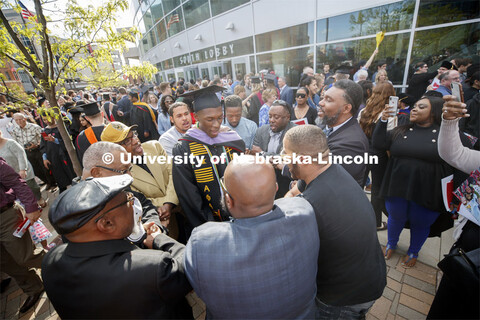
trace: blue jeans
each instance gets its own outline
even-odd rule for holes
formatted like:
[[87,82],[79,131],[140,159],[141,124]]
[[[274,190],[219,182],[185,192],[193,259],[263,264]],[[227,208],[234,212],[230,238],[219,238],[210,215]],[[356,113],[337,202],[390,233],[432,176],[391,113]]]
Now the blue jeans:
[[375,301],[372,301],[360,304],[348,306],[334,306],[328,305],[319,300],[317,296],[316,300],[317,310],[315,319],[327,320],[336,319],[343,320],[352,319],[365,319],[365,316],[369,310],[373,305]]
[[439,213],[428,209],[411,201],[398,197],[387,197],[385,200],[385,204],[388,214],[388,245],[393,248],[396,248],[400,234],[408,220],[410,224],[410,245],[407,254],[411,254],[418,255],[419,252],[429,235],[431,226],[439,216]]

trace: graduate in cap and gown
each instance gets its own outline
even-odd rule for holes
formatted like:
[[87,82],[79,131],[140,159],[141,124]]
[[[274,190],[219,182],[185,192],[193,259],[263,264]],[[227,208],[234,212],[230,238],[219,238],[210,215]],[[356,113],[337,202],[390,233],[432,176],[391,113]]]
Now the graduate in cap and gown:
[[[187,93],[182,97],[192,97],[195,118],[197,122],[196,126],[188,130],[173,148],[172,154],[183,159],[192,155],[197,157],[193,164],[190,160],[179,164],[173,163],[172,173],[175,189],[181,205],[190,224],[187,228],[187,234],[191,233],[189,227],[196,227],[208,221],[229,221],[229,214],[221,207],[221,200],[223,196],[223,192],[220,181],[228,164],[232,160],[234,155],[245,152],[245,143],[237,133],[229,128],[221,125],[224,120],[224,115],[222,105],[215,93],[225,89],[214,85]],[[215,163],[219,156],[221,162]],[[203,160],[199,164],[197,160]]]
[[85,119],[91,123],[91,127],[84,130],[78,135],[75,142],[75,146],[80,163],[82,163],[83,159],[83,153],[87,150],[89,146],[101,140],[101,135],[105,127],[103,115],[96,101],[91,103],[85,104],[79,106],[77,102],[77,111],[83,112],[85,115]]
[[131,125],[135,124],[138,126],[137,130],[139,139],[142,143],[151,140],[158,140],[160,136],[158,132],[157,117],[156,110],[152,109],[148,104],[139,100],[139,94],[136,92],[129,92],[129,98],[133,105],[131,112],[130,119]]

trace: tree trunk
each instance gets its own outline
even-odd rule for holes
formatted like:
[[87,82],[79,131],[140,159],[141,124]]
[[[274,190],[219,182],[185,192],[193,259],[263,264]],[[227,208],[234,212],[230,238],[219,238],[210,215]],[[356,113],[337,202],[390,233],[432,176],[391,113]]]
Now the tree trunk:
[[[57,119],[55,118],[56,123],[65,146],[73,166],[73,168],[77,176],[82,176],[82,172],[83,170],[77,156],[76,151],[72,142],[71,137],[67,130],[63,121],[63,118],[60,112],[56,108],[54,113],[59,113],[59,118]],[[55,96],[55,87],[45,90],[46,97],[50,103],[52,108],[57,107],[59,108]]]

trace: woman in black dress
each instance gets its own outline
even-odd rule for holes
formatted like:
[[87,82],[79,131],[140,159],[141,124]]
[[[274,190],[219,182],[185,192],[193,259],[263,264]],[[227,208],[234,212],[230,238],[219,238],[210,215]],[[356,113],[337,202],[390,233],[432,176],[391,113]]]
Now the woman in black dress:
[[297,90],[296,97],[296,103],[294,106],[294,111],[292,116],[292,120],[297,120],[301,119],[306,118],[309,124],[315,125],[315,121],[317,117],[317,113],[316,109],[311,108],[307,103],[309,95],[309,91],[306,87],[301,87]]

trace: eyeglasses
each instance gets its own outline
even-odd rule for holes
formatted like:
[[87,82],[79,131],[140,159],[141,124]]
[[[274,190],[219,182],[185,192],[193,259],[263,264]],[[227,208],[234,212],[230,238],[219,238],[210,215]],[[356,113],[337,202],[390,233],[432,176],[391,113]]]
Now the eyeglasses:
[[135,131],[131,131],[132,133],[132,137],[127,138],[122,141],[118,144],[123,145],[131,144],[133,138],[138,138],[138,133]]
[[220,182],[221,186],[225,193],[229,195],[229,197],[233,200],[231,201],[235,200],[233,198],[226,188],[224,180],[224,178],[223,176],[220,180]]
[[97,168],[101,168],[109,171],[121,174],[125,174],[130,173],[133,167],[133,165],[130,165],[128,169],[121,170],[110,168],[103,166],[96,166]]
[[118,208],[124,206],[122,205],[128,204],[131,206],[133,206],[135,197],[134,197],[133,193],[129,192],[125,192],[126,196],[127,196],[127,200],[126,200],[114,207],[108,210],[98,217],[94,222],[96,223],[101,219],[108,213]]
[[287,103],[283,100],[275,100],[272,104],[272,105],[276,105],[287,106]]
[[299,98],[305,98],[306,96],[306,94],[296,94],[296,97]]

